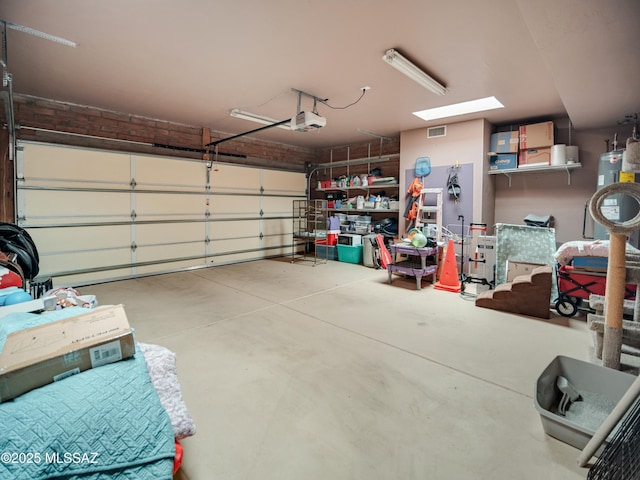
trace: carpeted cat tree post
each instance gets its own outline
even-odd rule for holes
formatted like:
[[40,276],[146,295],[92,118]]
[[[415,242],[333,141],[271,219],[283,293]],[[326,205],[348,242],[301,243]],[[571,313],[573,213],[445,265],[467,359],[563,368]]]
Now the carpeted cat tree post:
[[621,194],[633,197],[640,205],[640,184],[632,183],[614,183],[604,187],[596,192],[592,197],[589,204],[590,213],[595,220],[610,231],[610,245],[606,281],[605,304],[605,322],[602,357],[603,366],[614,369],[620,369],[620,363],[623,331],[622,326],[626,278],[626,246],[627,236],[640,228],[640,213],[630,220],[618,223],[608,219],[603,215],[601,208],[605,199],[612,195]]

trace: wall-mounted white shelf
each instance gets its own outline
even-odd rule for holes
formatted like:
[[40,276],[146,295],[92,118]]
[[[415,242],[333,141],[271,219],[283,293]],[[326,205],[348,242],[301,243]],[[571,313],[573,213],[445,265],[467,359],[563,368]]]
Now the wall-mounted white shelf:
[[511,178],[512,174],[533,173],[542,173],[549,172],[566,171],[568,179],[568,185],[571,185],[571,174],[573,169],[581,168],[581,163],[572,163],[574,164],[552,165],[548,165],[532,166],[509,169],[495,170],[490,170],[487,172],[491,175],[503,174],[509,178],[509,187],[511,187]]

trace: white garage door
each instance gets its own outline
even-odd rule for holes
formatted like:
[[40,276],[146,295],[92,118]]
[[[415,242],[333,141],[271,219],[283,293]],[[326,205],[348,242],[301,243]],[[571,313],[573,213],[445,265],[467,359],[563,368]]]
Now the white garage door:
[[142,155],[36,143],[21,142],[17,151],[16,190],[18,224],[27,229],[36,243],[40,256],[40,276],[51,276],[55,285],[79,285],[136,276],[239,262],[292,254],[292,200],[305,198],[306,180],[303,173],[242,166],[198,160]]

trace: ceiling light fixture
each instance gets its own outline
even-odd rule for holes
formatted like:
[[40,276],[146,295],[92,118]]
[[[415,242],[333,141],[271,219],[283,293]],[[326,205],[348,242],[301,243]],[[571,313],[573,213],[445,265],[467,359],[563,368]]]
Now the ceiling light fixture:
[[[272,125],[278,123],[279,121],[275,119],[268,117],[234,108],[231,111],[230,116],[237,118],[247,120],[266,125]],[[283,129],[291,130],[290,125],[285,124],[281,125],[276,126]]]
[[445,95],[447,92],[446,87],[434,79],[394,49],[387,50],[382,58],[387,63],[408,77],[429,90],[438,95]]
[[8,28],[12,29],[35,36],[67,46],[72,47],[77,47],[76,43],[70,40],[43,32],[32,28],[10,22],[2,21]]
[[413,112],[413,114],[427,121],[444,118],[490,110],[500,108],[504,108],[504,105],[493,96],[479,99],[429,109]]

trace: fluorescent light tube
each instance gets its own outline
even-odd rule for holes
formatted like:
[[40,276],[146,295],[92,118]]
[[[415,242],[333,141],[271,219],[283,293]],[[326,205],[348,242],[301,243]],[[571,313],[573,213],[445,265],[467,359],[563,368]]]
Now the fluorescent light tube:
[[[232,109],[230,115],[236,118],[247,120],[266,125],[272,125],[279,122],[279,120],[245,111],[236,108]],[[284,124],[282,125],[278,125],[277,128],[283,128],[281,129],[291,130],[290,125],[288,124]]]
[[75,42],[53,35],[28,27],[22,25],[16,24],[9,22],[4,22],[6,27],[25,33],[58,43],[66,46],[73,47],[77,47],[77,44]]
[[446,87],[438,82],[394,49],[389,49],[384,53],[383,60],[414,81],[436,94],[441,95],[445,95],[447,92]]
[[493,96],[474,100],[424,110],[415,112],[412,113],[426,121],[479,112],[500,108],[504,108],[504,105]]

